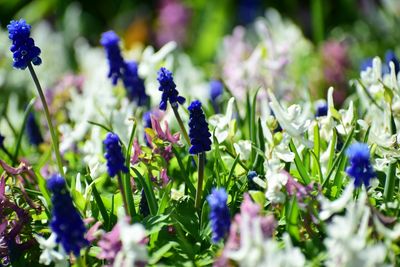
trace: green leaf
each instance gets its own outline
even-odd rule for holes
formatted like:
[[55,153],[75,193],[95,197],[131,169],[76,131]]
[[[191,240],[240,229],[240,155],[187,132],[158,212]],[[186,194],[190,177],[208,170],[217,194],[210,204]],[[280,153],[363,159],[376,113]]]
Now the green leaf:
[[[132,218],[137,215],[136,214],[135,205],[133,196],[133,192],[131,186],[130,176],[130,172],[127,172],[123,177],[123,185],[125,193],[125,195],[127,199],[128,208],[131,218]],[[125,166],[130,166],[130,162],[132,147],[133,142],[136,129],[136,121],[134,121],[133,124],[131,132],[128,146],[126,149],[125,162]]]
[[179,167],[181,171],[179,172],[183,174],[182,177],[185,183],[185,186],[188,187],[192,197],[194,197],[196,193],[196,190],[193,184],[189,178],[189,173],[185,167],[184,166],[181,158],[179,153],[175,147],[176,146],[172,146],[172,150],[177,160]]
[[341,119],[341,115],[339,113],[334,107],[330,107],[329,110],[331,114],[336,120],[340,120]]
[[223,187],[228,188],[230,183],[230,182],[235,170],[235,168],[239,161],[239,155],[237,155],[233,163],[230,171],[226,182],[225,181],[225,186]]
[[303,181],[303,184],[309,184],[310,182],[310,178],[307,172],[303,163],[300,158],[296,148],[292,139],[291,138],[289,145],[290,149],[295,155],[295,159],[294,159],[296,167]]
[[99,127],[102,128],[108,132],[113,132],[111,128],[107,127],[107,126],[100,123],[95,122],[91,121],[88,121],[88,123]]
[[262,207],[264,207],[266,203],[266,198],[264,193],[260,191],[258,191],[250,190],[249,193],[254,201]]
[[351,141],[354,134],[355,128],[354,126],[347,138],[345,143],[342,148],[338,156],[335,160],[330,170],[329,171],[327,176],[324,181],[322,185],[324,187],[326,186],[329,180],[335,169],[339,167],[341,158],[345,156],[345,151],[349,145]]
[[293,196],[290,201],[286,202],[285,210],[286,224],[286,229],[289,234],[293,238],[297,241],[301,240],[300,239],[300,235],[299,226],[298,222],[299,210],[296,198],[297,197]]
[[[256,113],[257,97],[259,90],[260,89],[258,89],[253,97],[253,100],[251,104],[250,115],[250,139],[253,145],[257,143],[257,136],[256,117]],[[251,162],[254,162],[255,161],[256,153],[252,147],[251,152],[251,159],[250,157]]]
[[88,186],[92,188],[92,192],[95,201],[102,217],[104,221],[104,225],[108,231],[111,227],[109,223],[109,217],[106,209],[102,199],[100,196],[99,192],[97,190],[95,183],[89,174],[87,174],[86,177],[87,180],[89,184],[90,185]]
[[160,261],[163,256],[177,243],[171,242],[169,242],[154,252],[152,254],[150,259],[148,263],[151,264],[155,264]]
[[136,175],[137,178],[139,183],[142,187],[144,189],[145,195],[146,198],[149,205],[150,212],[153,216],[157,214],[158,206],[157,208],[157,203],[152,186],[150,183],[149,179],[145,179],[142,175],[136,168],[132,167],[131,166],[131,170],[133,170]]

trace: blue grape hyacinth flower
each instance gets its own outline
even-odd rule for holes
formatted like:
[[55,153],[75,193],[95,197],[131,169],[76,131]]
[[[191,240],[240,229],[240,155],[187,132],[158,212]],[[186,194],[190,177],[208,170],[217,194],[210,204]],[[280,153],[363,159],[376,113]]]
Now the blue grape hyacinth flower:
[[218,103],[218,99],[223,93],[223,85],[221,81],[216,80],[212,80],[209,84],[210,88],[210,96],[211,102],[215,112],[218,113],[220,112]]
[[189,135],[191,146],[189,149],[189,154],[199,154],[199,153],[211,150],[211,138],[210,140],[211,135],[208,128],[208,124],[206,121],[201,102],[195,99],[188,108],[189,112]]
[[122,57],[119,45],[120,40],[117,34],[113,31],[108,31],[104,33],[103,32],[100,42],[105,49],[107,55],[109,66],[109,71],[108,76],[111,80],[113,85],[117,85],[118,79],[123,79],[123,72],[125,67],[125,63]]
[[41,134],[40,130],[35,119],[34,113],[30,112],[27,118],[26,127],[26,131],[29,142],[31,144],[35,146],[39,146],[42,142],[43,144],[43,138]]
[[88,245],[89,243],[85,238],[86,229],[83,220],[73,204],[72,199],[67,189],[65,180],[60,174],[53,174],[47,181],[47,187],[52,194],[52,216],[50,224],[51,229],[57,235],[56,242],[61,243],[65,251],[68,253],[72,252],[76,256],[80,256],[80,250]]
[[40,57],[41,50],[35,45],[34,40],[30,36],[30,31],[31,27],[25,20],[21,19],[16,21],[13,19],[7,27],[9,34],[9,39],[13,42],[10,50],[13,54],[13,67],[20,69],[24,69],[31,63],[35,65],[40,65],[42,61]]
[[127,92],[128,99],[137,103],[138,106],[143,106],[147,104],[149,98],[145,91],[145,87],[143,79],[140,78],[138,74],[138,66],[136,62],[132,61],[125,63],[125,67],[123,77],[123,82]]
[[370,152],[367,144],[363,143],[354,143],[347,149],[346,154],[349,159],[350,165],[346,170],[347,174],[354,179],[354,185],[359,188],[363,183],[367,188],[370,183],[370,179],[376,176],[373,168],[370,161]]
[[322,102],[320,103],[318,103],[316,109],[315,117],[320,117],[327,116],[328,111],[328,107],[326,103]]
[[372,68],[373,62],[373,58],[367,58],[363,60],[360,65],[360,71],[365,71],[369,68]]
[[223,85],[221,81],[217,80],[213,80],[209,82],[210,90],[210,97],[212,101],[214,101],[220,96],[223,94]]
[[395,69],[395,74],[397,74],[400,70],[400,64],[399,60],[394,52],[395,51],[389,50],[385,53],[385,61],[386,65],[383,69],[384,72],[389,73],[390,73],[390,62],[393,62]]
[[117,134],[116,134],[109,132],[106,137],[106,138],[103,142],[105,146],[106,153],[104,155],[107,161],[107,167],[110,177],[114,177],[116,175],[121,171],[127,174],[128,170],[128,169],[125,165],[125,158],[122,152],[122,149],[120,144],[120,140]]
[[179,96],[179,93],[176,88],[176,84],[174,82],[172,72],[163,67],[158,71],[158,77],[157,79],[160,85],[159,86],[159,91],[162,91],[162,95],[161,100],[159,106],[160,109],[166,111],[168,100],[173,107],[174,107],[178,104],[176,103],[182,104],[185,102],[185,98],[181,96]]
[[230,216],[229,209],[227,205],[228,196],[224,188],[219,189],[213,188],[211,194],[207,198],[210,208],[209,218],[211,223],[212,233],[212,241],[215,243],[224,238],[228,232],[230,227]]

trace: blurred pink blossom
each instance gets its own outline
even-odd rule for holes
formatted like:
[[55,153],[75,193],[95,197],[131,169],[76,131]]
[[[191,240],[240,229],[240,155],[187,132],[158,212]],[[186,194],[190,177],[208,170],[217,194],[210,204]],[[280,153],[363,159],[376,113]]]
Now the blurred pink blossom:
[[170,41],[174,41],[180,44],[184,44],[186,40],[187,31],[187,27],[190,21],[190,10],[186,7],[178,0],[162,0],[161,5],[159,11],[158,22],[156,32],[156,42],[159,48]]

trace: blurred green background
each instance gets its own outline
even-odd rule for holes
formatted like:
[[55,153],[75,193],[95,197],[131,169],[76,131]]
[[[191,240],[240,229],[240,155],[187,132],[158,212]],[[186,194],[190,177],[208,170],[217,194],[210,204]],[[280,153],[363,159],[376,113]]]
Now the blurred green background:
[[[149,45],[159,48],[169,41],[174,40],[178,45],[178,49],[189,55],[195,65],[201,67],[209,78],[218,76],[218,54],[221,50],[224,37],[231,34],[237,25],[248,26],[249,32],[254,28],[252,24],[257,17],[265,15],[266,10],[272,8],[277,10],[283,18],[293,21],[301,30],[304,36],[311,41],[312,47],[307,58],[309,65],[316,61],[315,67],[322,75],[314,75],[314,82],[308,82],[317,98],[325,96],[325,90],[331,85],[343,92],[341,99],[351,91],[348,83],[349,79],[359,77],[359,67],[364,60],[376,56],[384,57],[386,51],[392,50],[399,56],[400,33],[397,29],[400,22],[400,0],[221,0],[216,1],[198,0],[130,0],[100,1],[84,0],[79,1],[65,0],[48,0],[20,1],[0,0],[0,27],[3,31],[3,39],[0,43],[0,68],[11,70],[10,61],[9,44],[5,38],[6,26],[11,19],[23,18],[33,25],[46,20],[51,26],[51,30],[62,35],[59,48],[67,62],[63,65],[59,64],[66,72],[79,73],[74,47],[75,41],[83,36],[94,46],[98,46],[101,33],[111,29],[123,38],[125,48],[142,47]],[[15,87],[20,85],[12,82],[17,79],[5,74],[0,86],[4,100],[10,92],[16,92]],[[292,62],[298,70],[298,78],[303,75],[313,76],[309,68],[301,68],[301,62]],[[226,58],[229,51],[224,51]]]
[[[3,28],[12,19],[24,17],[30,24],[43,19],[51,22],[55,29],[60,30],[69,25],[60,23],[65,19],[67,11],[73,6],[80,7],[81,13],[79,19],[81,23],[81,34],[90,40],[93,44],[97,44],[101,33],[108,29],[113,29],[120,33],[124,32],[128,43],[140,42],[160,46],[161,42],[157,36],[163,28],[164,20],[178,20],[186,29],[184,41],[179,40],[181,45],[193,58],[198,63],[202,63],[213,58],[217,46],[223,35],[230,33],[235,25],[245,25],[251,23],[255,17],[263,15],[266,8],[276,8],[283,16],[291,19],[300,26],[306,36],[317,44],[330,37],[332,32],[338,28],[349,31],[357,21],[364,21],[372,30],[375,26],[371,15],[382,7],[381,1],[365,0],[235,0],[206,1],[202,0],[175,0],[149,0],[145,1],[133,0],[98,1],[86,0],[77,1],[65,0],[48,0],[20,1],[0,0],[0,22]],[[164,6],[178,4],[183,6],[186,14],[182,15],[176,10]],[[375,53],[381,53],[387,47],[379,48]],[[390,44],[399,40],[386,40]],[[180,18],[175,18],[176,12],[180,14]]]

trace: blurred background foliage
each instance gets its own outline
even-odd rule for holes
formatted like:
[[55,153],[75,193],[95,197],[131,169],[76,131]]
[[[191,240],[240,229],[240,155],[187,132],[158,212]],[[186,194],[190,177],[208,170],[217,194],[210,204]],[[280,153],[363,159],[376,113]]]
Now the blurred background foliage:
[[[289,18],[299,25],[306,37],[318,44],[331,37],[333,32],[355,30],[362,38],[369,34],[381,37],[381,29],[375,13],[382,8],[382,2],[388,1],[366,0],[223,0],[216,1],[194,0],[130,0],[100,1],[84,0],[77,1],[69,0],[36,0],[30,1],[0,0],[0,23],[4,28],[11,19],[23,17],[29,22],[33,23],[44,19],[51,22],[58,31],[69,24],[63,22],[72,6],[78,6],[81,10],[80,19],[82,27],[81,34],[90,40],[94,44],[98,44],[100,34],[109,28],[125,34],[125,40],[128,45],[132,45],[138,42],[146,44],[154,44],[159,47],[162,42],[157,36],[160,31],[165,29],[164,20],[175,20],[178,26],[185,25],[186,33],[180,44],[193,58],[198,63],[204,63],[212,59],[219,43],[224,35],[230,33],[235,25],[246,25],[250,23],[258,16],[262,16],[267,8],[275,8],[285,17]],[[399,41],[396,34],[386,34],[384,44],[381,38],[376,38],[384,47],[373,44],[366,51],[377,54],[381,53],[390,45],[394,45]],[[185,9],[181,10],[173,4],[183,5]],[[371,33],[365,33],[363,27],[368,27]],[[364,25],[356,25],[359,21]]]
[[[399,53],[400,33],[397,29],[400,13],[400,1],[396,0],[225,0],[212,1],[202,0],[129,0],[99,1],[85,0],[76,1],[70,0],[0,0],[0,25],[3,31],[11,19],[25,18],[29,23],[34,24],[45,20],[50,23],[52,30],[63,34],[62,44],[67,60],[68,69],[74,71],[78,69],[73,49],[74,43],[80,36],[84,36],[92,45],[97,46],[102,32],[112,29],[123,37],[125,48],[150,45],[159,48],[169,41],[174,40],[182,51],[188,54],[196,65],[202,67],[212,78],[218,52],[221,48],[224,36],[231,34],[237,25],[249,26],[258,16],[264,16],[266,10],[270,8],[277,9],[284,19],[289,19],[298,25],[304,34],[314,45],[312,57],[318,57],[325,71],[325,77],[319,88],[325,88],[330,85],[337,87],[348,87],[347,80],[358,76],[359,66],[364,59],[375,56],[383,56],[388,49]],[[8,50],[9,42],[0,43],[0,50]],[[0,66],[6,66],[5,61],[0,52]],[[319,96],[325,95],[322,89]]]

